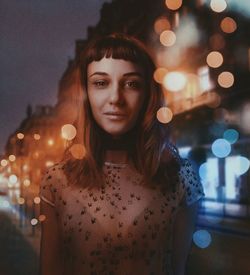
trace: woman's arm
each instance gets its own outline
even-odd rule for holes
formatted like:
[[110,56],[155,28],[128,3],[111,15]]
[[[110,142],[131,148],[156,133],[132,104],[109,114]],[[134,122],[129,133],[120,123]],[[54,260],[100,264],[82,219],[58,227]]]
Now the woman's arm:
[[57,216],[56,218],[55,208],[42,200],[41,201],[41,214],[45,215],[46,217],[45,221],[42,222],[42,234],[41,238],[40,257],[40,275],[63,275],[63,269],[62,271],[63,266],[61,254],[61,249],[62,241],[60,237],[60,233],[58,229]]
[[189,206],[184,206],[180,208],[176,215],[173,227],[173,235],[172,258],[172,264],[174,275],[185,275],[186,263],[189,252],[191,246],[193,233],[195,228],[195,224],[198,211],[199,202],[198,201]]

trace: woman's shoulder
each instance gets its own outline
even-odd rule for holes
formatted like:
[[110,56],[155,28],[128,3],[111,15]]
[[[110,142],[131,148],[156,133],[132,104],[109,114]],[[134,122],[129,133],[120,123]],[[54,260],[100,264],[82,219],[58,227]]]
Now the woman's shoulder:
[[190,205],[204,196],[204,193],[202,184],[199,177],[198,172],[194,167],[194,166],[190,160],[185,158],[182,158],[181,160],[179,174],[179,191],[181,195],[181,200],[182,200],[184,204]]

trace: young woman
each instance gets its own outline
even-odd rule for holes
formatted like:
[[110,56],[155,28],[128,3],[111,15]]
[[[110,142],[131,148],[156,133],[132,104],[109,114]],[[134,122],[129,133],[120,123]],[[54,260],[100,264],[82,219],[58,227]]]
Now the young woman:
[[[41,202],[41,211],[47,218],[42,224],[41,255],[41,275],[58,274],[103,274],[128,275],[139,274],[185,274],[185,266],[190,247],[197,213],[198,201],[203,195],[202,187],[189,162],[180,158],[176,149],[169,141],[169,128],[156,119],[157,110],[164,105],[164,97],[159,85],[152,79],[155,68],[153,61],[143,44],[134,38],[119,33],[92,40],[80,57],[79,66],[81,85],[78,97],[79,108],[76,122],[77,134],[63,161],[48,170],[42,181],[40,190]],[[72,153],[74,146],[84,149],[86,155],[79,157]]]

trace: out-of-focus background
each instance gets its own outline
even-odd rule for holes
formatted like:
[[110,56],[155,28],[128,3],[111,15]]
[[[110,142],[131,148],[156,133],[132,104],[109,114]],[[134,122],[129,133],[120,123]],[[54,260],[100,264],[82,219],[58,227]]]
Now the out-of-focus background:
[[[73,125],[76,114],[74,95],[77,88],[77,76],[76,63],[88,40],[95,35],[120,31],[136,36],[145,42],[154,56],[157,66],[154,77],[162,85],[166,101],[166,107],[160,109],[156,115],[162,123],[171,124],[173,139],[183,157],[187,157],[192,161],[200,176],[206,196],[201,204],[196,230],[193,236],[193,243],[188,263],[188,275],[209,274],[250,275],[250,173],[250,4],[249,0],[116,0],[110,1],[98,0],[61,0],[45,1],[25,0],[0,0],[0,28],[1,32],[0,55],[0,195],[0,275],[18,274],[27,275],[38,274],[38,265],[40,241],[40,227],[45,217],[39,214],[40,199],[38,195],[39,185],[42,173],[49,167],[60,160],[68,140],[74,139],[75,129]],[[78,149],[75,154],[82,154]]]

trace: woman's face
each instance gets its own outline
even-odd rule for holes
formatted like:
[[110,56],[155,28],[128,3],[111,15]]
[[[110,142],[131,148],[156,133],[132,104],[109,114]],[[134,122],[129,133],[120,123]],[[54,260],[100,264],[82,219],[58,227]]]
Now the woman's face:
[[115,59],[105,57],[99,61],[94,61],[88,65],[87,74],[87,88],[89,101],[94,118],[99,126],[105,131],[115,137],[118,137],[132,129],[136,122],[144,101],[145,95],[145,82],[142,69],[133,63],[122,59]]

